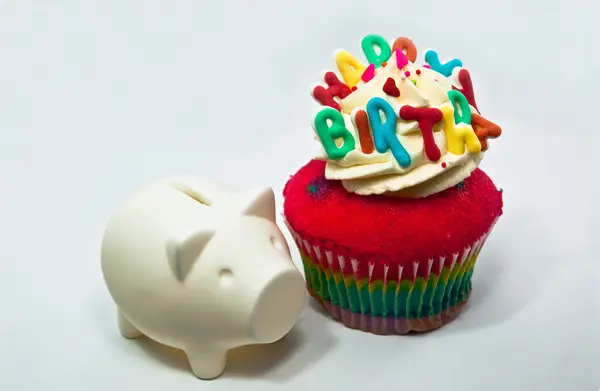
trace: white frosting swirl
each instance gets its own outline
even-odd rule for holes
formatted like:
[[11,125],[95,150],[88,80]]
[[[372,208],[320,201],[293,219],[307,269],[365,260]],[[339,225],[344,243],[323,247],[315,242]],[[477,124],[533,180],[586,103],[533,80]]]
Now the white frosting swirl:
[[[373,78],[367,82],[361,81],[356,85],[357,89],[345,98],[338,100],[346,126],[356,141],[356,148],[338,160],[329,160],[323,148],[315,158],[327,161],[325,175],[327,179],[342,181],[344,187],[349,191],[362,195],[389,193],[404,197],[425,197],[456,185],[470,175],[478,165],[483,157],[483,152],[472,153],[466,147],[463,154],[458,155],[448,152],[443,120],[433,127],[435,142],[441,153],[441,158],[435,162],[429,160],[425,152],[423,138],[417,121],[405,121],[398,116],[396,131],[398,139],[410,156],[411,162],[408,167],[401,167],[389,150],[381,154],[376,150],[369,154],[362,153],[358,133],[353,124],[352,119],[353,112],[359,109],[364,109],[372,98],[379,97],[387,101],[398,114],[402,106],[409,105],[417,108],[426,107],[438,108],[449,102],[448,93],[455,86],[460,87],[457,81],[446,77],[426,67],[418,66],[410,62],[401,70],[396,65],[396,56],[394,52],[386,65],[377,69]],[[388,78],[393,78],[400,93],[399,97],[390,96],[382,90]],[[453,79],[457,76],[461,68],[456,68],[453,73]],[[478,113],[474,107],[470,106],[472,113]],[[405,77],[407,70],[411,74]]]

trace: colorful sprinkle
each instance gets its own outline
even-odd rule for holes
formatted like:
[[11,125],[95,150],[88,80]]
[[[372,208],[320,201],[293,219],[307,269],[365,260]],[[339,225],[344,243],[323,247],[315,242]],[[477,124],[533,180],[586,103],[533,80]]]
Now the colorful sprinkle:
[[394,79],[390,77],[386,81],[383,87],[383,91],[387,94],[394,97],[399,97],[400,95],[400,91],[396,85],[396,84]]
[[407,77],[409,77],[411,73],[408,71],[407,71],[403,74]]
[[421,70],[419,69],[417,69],[416,72],[417,75],[420,75],[421,74]]
[[387,66],[387,62],[384,61],[381,65],[383,67]]
[[426,64],[422,65],[424,68],[431,69],[430,65]]
[[356,85],[355,87],[354,85],[351,89],[352,92],[356,91],[357,89]]
[[442,168],[446,168],[447,164],[444,162],[441,163]]
[[462,182],[459,182],[456,186],[457,189],[462,189],[464,186],[464,181],[460,181]]

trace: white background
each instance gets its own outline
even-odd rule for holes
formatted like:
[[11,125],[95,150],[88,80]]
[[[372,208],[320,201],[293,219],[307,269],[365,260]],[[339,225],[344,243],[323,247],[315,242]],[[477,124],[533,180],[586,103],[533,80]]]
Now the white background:
[[[9,0],[0,7],[0,147],[0,389],[4,391],[187,390],[376,390],[597,390],[600,385],[600,274],[597,234],[599,230],[598,187],[599,102],[598,4],[590,0],[429,1],[419,0],[393,1],[258,0],[254,1]],[[376,32],[392,40],[401,35],[411,36],[419,48],[435,47],[443,58],[458,56],[472,72],[478,104],[485,116],[503,126],[503,137],[494,141],[481,166],[505,192],[505,213],[482,253],[475,275],[473,296],[463,316],[436,332],[420,336],[380,337],[346,329],[308,305],[302,319],[289,336],[274,345],[234,350],[224,376],[208,383],[194,378],[183,355],[149,342],[123,340],[116,329],[115,308],[105,288],[100,270],[99,249],[103,227],[114,208],[138,186],[172,174],[189,174],[216,179],[241,189],[256,184],[271,184],[279,194],[286,179],[310,158],[315,149],[310,122],[317,106],[308,95],[308,85],[318,81],[322,70],[333,66],[333,51],[341,46],[361,58],[360,38]]]

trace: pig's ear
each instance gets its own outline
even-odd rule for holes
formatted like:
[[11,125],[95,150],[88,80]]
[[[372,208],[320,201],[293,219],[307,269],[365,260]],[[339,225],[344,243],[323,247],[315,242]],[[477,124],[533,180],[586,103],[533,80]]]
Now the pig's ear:
[[275,199],[273,190],[269,187],[265,188],[257,189],[245,192],[242,196],[241,200],[242,204],[242,212],[244,215],[264,218],[274,222],[276,218],[275,205]]
[[167,254],[169,265],[176,278],[181,282],[185,281],[186,278],[196,261],[214,234],[212,231],[197,231],[182,238],[178,238],[167,241]]

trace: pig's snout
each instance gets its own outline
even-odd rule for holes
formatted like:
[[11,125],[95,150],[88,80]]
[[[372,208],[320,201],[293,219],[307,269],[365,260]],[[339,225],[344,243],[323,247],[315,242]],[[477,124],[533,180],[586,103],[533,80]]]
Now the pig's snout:
[[258,296],[252,316],[252,335],[256,342],[263,343],[272,343],[284,337],[293,327],[298,320],[304,307],[306,298],[305,289],[305,283],[300,273],[291,264],[290,267],[282,270],[271,278]]

